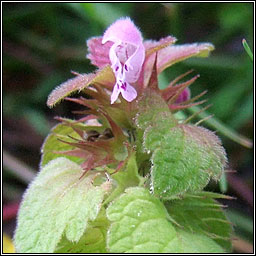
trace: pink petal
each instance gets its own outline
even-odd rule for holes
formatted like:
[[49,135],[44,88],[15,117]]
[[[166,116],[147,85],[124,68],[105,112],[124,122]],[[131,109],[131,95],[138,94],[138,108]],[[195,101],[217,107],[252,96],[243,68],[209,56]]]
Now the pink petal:
[[113,42],[107,42],[107,43],[103,45],[102,42],[102,37],[94,37],[87,40],[88,51],[90,51],[86,57],[91,60],[91,63],[96,66],[100,68],[106,66],[104,65],[110,64],[109,53],[109,51],[111,47],[113,44]]
[[160,50],[158,53],[158,58],[157,67],[158,73],[160,73],[165,69],[170,66],[176,63],[191,57],[197,56],[198,57],[206,57],[208,56],[210,51],[214,50],[214,46],[212,44],[208,43],[192,43],[194,44],[189,44],[173,46],[170,46]]
[[121,64],[120,61],[117,56],[115,50],[116,52],[116,49],[118,45],[116,42],[110,49],[109,52],[109,57],[112,65],[111,66],[115,74],[119,73],[121,71],[116,69],[118,68],[120,69],[121,68]]
[[133,101],[137,96],[137,92],[132,86],[127,83],[126,90],[121,89],[121,93],[124,99],[128,101],[129,102]]
[[116,83],[113,89],[111,96],[111,104],[113,104],[117,99],[120,93],[120,89],[118,87],[117,83]]
[[107,41],[111,41],[113,42],[118,43],[124,42],[136,45],[142,43],[142,37],[140,32],[138,29],[130,19],[131,18],[125,17],[127,18],[122,18],[113,23],[106,31],[104,34],[102,42],[104,45]]
[[142,43],[138,46],[138,47],[134,54],[127,60],[125,64],[126,64],[128,68],[128,72],[125,73],[125,78],[129,83],[133,83],[137,81],[139,77],[141,70],[145,57],[145,49]]
[[125,43],[123,43],[117,47],[116,52],[118,59],[119,57],[120,62],[124,64],[128,59],[130,57],[134,54],[137,48],[137,46]]

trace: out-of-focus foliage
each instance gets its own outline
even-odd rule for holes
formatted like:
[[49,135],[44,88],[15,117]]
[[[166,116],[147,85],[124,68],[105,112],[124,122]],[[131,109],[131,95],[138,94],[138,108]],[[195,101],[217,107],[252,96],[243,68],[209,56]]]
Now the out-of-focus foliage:
[[14,253],[15,251],[15,250],[14,246],[10,237],[5,234],[3,234],[3,253]]
[[253,62],[253,54],[250,48],[245,39],[242,40],[242,41],[244,48],[251,59]]
[[[47,95],[58,85],[72,76],[69,71],[73,70],[82,73],[88,73],[95,70],[86,57],[86,40],[93,36],[101,35],[108,25],[121,16],[130,16],[141,30],[145,39],[159,39],[167,35],[172,35],[179,39],[178,44],[197,42],[212,42],[215,46],[215,50],[208,59],[193,58],[168,68],[160,78],[160,86],[166,86],[168,82],[191,68],[201,75],[191,88],[193,97],[207,88],[208,94],[203,97],[208,99],[213,106],[207,111],[222,122],[228,127],[252,139],[253,129],[253,65],[241,43],[244,37],[252,50],[253,38],[253,3],[93,3],[3,3],[3,135],[3,147],[24,162],[36,169],[40,161],[40,150],[43,140],[55,123],[54,116],[72,117],[71,111],[78,108],[70,103],[64,103],[51,110],[46,107]],[[221,137],[229,159],[229,169],[237,169],[237,175],[246,186],[248,190],[252,190],[253,160],[253,151],[243,147],[217,133]],[[238,184],[229,183],[227,194],[234,195],[239,199],[228,202],[232,222],[238,224],[235,228],[236,235],[241,236],[252,242],[252,230],[247,228],[252,218],[252,209],[242,195],[241,188]],[[4,202],[19,199],[25,186],[5,168],[3,173],[4,183]],[[210,188],[219,192],[219,187],[212,183]],[[247,221],[238,221],[242,219]]]

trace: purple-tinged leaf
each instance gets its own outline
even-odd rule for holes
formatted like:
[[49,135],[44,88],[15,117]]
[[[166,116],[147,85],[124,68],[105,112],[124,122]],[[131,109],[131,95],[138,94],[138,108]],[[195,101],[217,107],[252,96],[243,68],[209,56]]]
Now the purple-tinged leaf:
[[169,46],[165,48],[160,50],[158,56],[158,61],[157,65],[158,69],[158,73],[160,73],[168,67],[176,63],[192,57],[206,57],[209,55],[210,51],[214,50],[214,46],[212,44],[208,43],[192,43],[194,44],[189,44],[179,45]]
[[[162,90],[161,91],[162,97],[167,101],[171,100],[172,101],[168,103],[174,102],[178,103],[180,102],[176,102],[179,96],[183,93],[185,89],[193,83],[199,76],[200,75],[197,75],[195,76],[189,80],[185,82],[179,84],[175,86],[172,86],[172,82],[166,89]],[[187,100],[190,98],[186,99]]]
[[176,38],[171,36],[166,36],[168,37],[163,38],[158,41],[148,40],[144,41],[144,46],[146,50],[146,57],[147,57],[156,52],[176,42],[177,40]]
[[100,36],[101,37],[96,37],[90,38],[87,42],[88,49],[89,53],[86,57],[91,60],[91,63],[96,66],[100,68],[104,67],[104,66],[112,64],[111,63],[109,58],[109,54],[108,54],[110,49],[113,44],[113,42],[108,42],[104,44],[102,44],[102,37]]
[[81,91],[90,85],[95,83],[100,84],[105,87],[110,89],[111,90],[113,85],[115,82],[115,78],[110,66],[107,66],[102,69],[97,71],[96,73],[84,74],[79,75],[74,78],[70,79],[63,83],[52,91],[48,98],[47,103],[48,107],[52,107],[61,100],[73,93],[77,91]]

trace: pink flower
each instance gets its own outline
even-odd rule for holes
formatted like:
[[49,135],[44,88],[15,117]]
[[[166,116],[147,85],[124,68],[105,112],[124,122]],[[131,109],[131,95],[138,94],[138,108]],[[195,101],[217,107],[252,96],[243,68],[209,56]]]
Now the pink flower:
[[[130,18],[121,18],[111,25],[106,31],[104,36],[90,38],[87,42],[88,48],[87,58],[90,59],[91,63],[100,69],[97,72],[89,74],[81,74],[73,73],[77,76],[59,85],[49,96],[47,102],[48,106],[52,107],[58,102],[77,90],[78,91],[85,90],[94,84],[99,84],[107,90],[112,90],[111,103],[116,101],[120,93],[129,102],[133,101],[137,96],[137,94],[141,95],[145,89],[149,87],[151,82],[152,73],[156,73],[155,81],[157,85],[157,76],[167,68],[179,62],[192,57],[207,57],[214,47],[211,43],[196,43],[180,45],[173,45],[177,39],[172,36],[168,36],[157,41],[147,40],[143,42],[141,34]],[[159,92],[166,101],[170,102],[172,96],[178,101],[173,103],[178,104],[189,100],[190,94],[188,87],[184,92],[180,91],[177,99],[176,91],[194,82],[197,76],[182,84],[174,85],[186,75],[182,75],[172,81],[166,89],[162,90],[158,88]],[[109,102],[109,95],[105,96],[101,95],[103,99]],[[171,109],[173,106],[168,103]],[[177,105],[174,109],[177,110]],[[185,108],[183,104],[182,109]]]
[[116,78],[116,82],[111,96],[111,104],[113,104],[117,99],[120,93],[122,94],[123,98],[129,102],[133,101],[137,96],[137,92],[131,84],[136,82],[138,80],[145,57],[145,48],[143,44],[143,39],[140,32],[134,24],[129,18],[123,18],[118,20],[109,27],[104,34],[102,41],[102,45],[109,41],[114,43],[111,47],[109,51],[109,58],[111,63],[111,67],[114,73]]

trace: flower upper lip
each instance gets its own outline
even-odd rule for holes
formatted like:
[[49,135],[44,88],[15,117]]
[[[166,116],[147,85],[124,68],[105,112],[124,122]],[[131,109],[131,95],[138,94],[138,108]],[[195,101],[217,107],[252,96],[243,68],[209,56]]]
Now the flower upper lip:
[[111,66],[116,78],[116,82],[111,96],[111,105],[117,100],[119,94],[121,93],[124,99],[125,99],[129,102],[133,101],[137,96],[137,92],[130,83],[134,83],[138,80],[142,67],[145,57],[145,49],[143,43],[143,39],[140,32],[129,18],[122,18],[115,22],[108,28],[104,34],[102,41],[103,44],[111,40],[114,43],[111,47],[109,51],[109,58],[111,62]]

